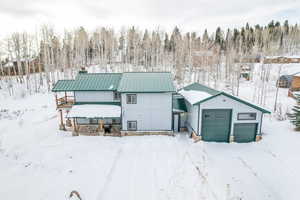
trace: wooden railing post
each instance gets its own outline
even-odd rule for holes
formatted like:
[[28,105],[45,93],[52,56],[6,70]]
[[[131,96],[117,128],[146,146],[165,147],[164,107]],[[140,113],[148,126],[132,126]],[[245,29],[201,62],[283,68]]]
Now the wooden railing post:
[[58,102],[57,93],[55,91],[55,98],[56,104],[56,108],[58,108]]

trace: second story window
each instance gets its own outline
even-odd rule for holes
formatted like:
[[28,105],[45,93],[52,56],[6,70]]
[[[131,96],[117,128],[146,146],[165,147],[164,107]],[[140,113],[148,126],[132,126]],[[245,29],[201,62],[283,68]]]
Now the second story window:
[[136,104],[137,102],[137,95],[135,94],[128,94],[126,95],[127,99],[126,100],[127,104]]
[[121,93],[115,92],[114,91],[114,95],[113,99],[116,100],[120,100],[121,95],[119,94]]

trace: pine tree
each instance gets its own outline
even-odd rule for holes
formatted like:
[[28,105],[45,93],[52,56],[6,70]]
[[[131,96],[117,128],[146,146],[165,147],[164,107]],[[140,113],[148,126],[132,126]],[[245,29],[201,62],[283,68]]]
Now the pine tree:
[[295,130],[300,131],[300,108],[299,103],[300,105],[300,95],[296,95],[297,105],[294,106],[292,110],[292,113],[289,113],[287,114],[288,118],[293,125],[295,126]]

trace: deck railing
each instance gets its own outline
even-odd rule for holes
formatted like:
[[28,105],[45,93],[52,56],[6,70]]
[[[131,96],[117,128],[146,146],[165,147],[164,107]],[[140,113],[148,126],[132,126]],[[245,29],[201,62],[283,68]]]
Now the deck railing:
[[66,97],[57,98],[56,102],[57,108],[71,108],[75,101],[74,102],[74,97],[72,96],[64,96]]

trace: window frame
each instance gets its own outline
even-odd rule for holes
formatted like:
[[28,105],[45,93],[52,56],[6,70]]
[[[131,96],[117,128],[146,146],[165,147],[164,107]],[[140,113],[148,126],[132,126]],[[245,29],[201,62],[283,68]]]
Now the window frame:
[[[242,113],[238,113],[237,116],[237,120],[252,120],[256,120],[257,118],[257,113],[253,112],[244,112]],[[249,116],[253,114],[254,114],[254,118],[253,118],[249,119],[251,118],[243,119],[244,118],[241,119],[240,116],[241,115],[246,115],[244,114],[249,114]]]
[[[132,131],[136,131],[137,129],[137,121],[135,120],[131,120],[127,121],[127,130]],[[135,123],[135,128],[130,128],[129,124],[131,123]]]
[[[126,94],[126,103],[129,104],[137,104],[137,94]],[[132,100],[132,96],[135,96],[135,100],[133,103]]]

